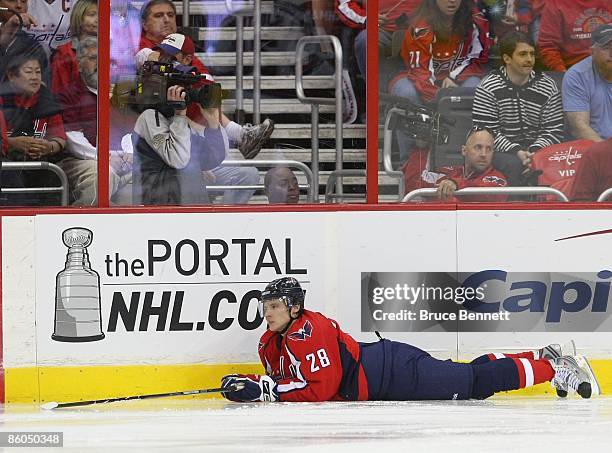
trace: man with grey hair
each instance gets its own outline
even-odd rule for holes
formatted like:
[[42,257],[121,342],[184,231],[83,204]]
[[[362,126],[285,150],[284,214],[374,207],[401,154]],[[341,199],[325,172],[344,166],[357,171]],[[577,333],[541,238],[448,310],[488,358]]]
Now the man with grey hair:
[[[65,172],[69,181],[71,196],[71,204],[82,206],[95,205],[97,201],[97,90],[98,82],[97,59],[98,43],[95,37],[84,37],[79,43],[76,52],[80,78],[74,84],[58,93],[58,98],[63,108],[62,116],[67,137],[66,149],[69,155],[58,164]],[[112,196],[118,189],[126,184],[131,172],[131,158],[126,158],[124,153],[111,153],[111,166],[109,170],[110,192]]]
[[588,139],[598,142],[612,137],[612,23],[599,26],[592,34],[592,55],[571,67],[564,76],[562,89],[563,99],[563,107],[572,135],[578,139]]
[[[152,50],[168,38],[177,35],[176,8],[172,0],[151,0],[143,5],[141,12],[142,33],[140,39],[139,50],[146,49]],[[257,155],[271,136],[274,130],[274,123],[271,119],[267,118],[257,125],[245,124],[241,125],[222,114],[221,125],[226,131],[230,141],[234,142],[245,159],[252,159]],[[189,65],[196,67],[200,74],[211,74],[208,70],[192,51],[192,56]],[[188,117],[195,121],[201,120],[197,107],[193,105],[188,108]],[[239,203],[249,201],[247,196],[246,201],[235,201]]]

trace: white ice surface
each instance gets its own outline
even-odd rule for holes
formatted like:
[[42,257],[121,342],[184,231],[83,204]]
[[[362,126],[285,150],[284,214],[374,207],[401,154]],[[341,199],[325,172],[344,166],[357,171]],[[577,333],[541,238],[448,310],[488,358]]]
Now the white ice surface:
[[[551,396],[533,397],[507,397],[503,396],[485,401],[443,402],[352,402],[242,404],[214,400],[204,400],[191,397],[110,403],[77,408],[45,411],[33,406],[6,406],[0,416],[0,431],[64,431],[64,447],[56,451],[110,451],[149,452],[154,451],[267,452],[359,452],[378,453],[399,451],[409,453],[424,451],[457,453],[490,451],[511,452],[595,452],[612,451],[612,398],[602,397],[585,400],[574,398],[563,400]],[[27,449],[10,449],[10,451],[27,451]],[[34,452],[44,451],[37,447]]]

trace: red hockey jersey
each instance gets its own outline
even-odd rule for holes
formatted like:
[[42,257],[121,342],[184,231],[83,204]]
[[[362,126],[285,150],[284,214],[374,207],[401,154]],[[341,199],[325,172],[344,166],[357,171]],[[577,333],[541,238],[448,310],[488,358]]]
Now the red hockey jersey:
[[424,18],[417,18],[405,32],[400,54],[405,63],[406,69],[393,78],[389,85],[389,91],[400,78],[409,78],[415,85],[424,102],[433,100],[439,87],[437,83],[448,77],[460,83],[471,76],[480,76],[484,74],[491,44],[491,39],[489,33],[489,24],[481,11],[473,9],[473,25],[471,33],[464,37],[453,34],[448,41],[443,42],[438,39],[433,29]]
[[[457,190],[470,187],[504,187],[508,185],[505,176],[491,166],[481,173],[466,174],[463,166],[460,167],[444,167],[439,170],[446,175],[438,180],[438,183],[447,179],[454,181],[457,186]],[[507,199],[507,195],[485,195],[463,196],[458,199],[449,200],[455,202],[505,202]]]
[[303,314],[293,323],[284,336],[268,330],[261,337],[258,348],[261,361],[268,375],[277,381],[277,391],[280,401],[294,401],[309,402],[339,400],[368,400],[368,389],[365,374],[360,362],[360,346],[352,337],[341,330],[338,324],[320,313],[304,310]]

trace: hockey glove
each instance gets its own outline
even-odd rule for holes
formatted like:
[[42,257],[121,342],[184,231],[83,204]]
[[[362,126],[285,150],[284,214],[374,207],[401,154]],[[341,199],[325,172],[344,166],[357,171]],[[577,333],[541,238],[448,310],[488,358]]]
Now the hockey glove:
[[222,377],[222,388],[228,388],[234,386],[236,390],[221,393],[225,398],[231,401],[237,402],[278,401],[278,396],[276,393],[276,383],[272,378],[266,375],[243,375],[233,374]]

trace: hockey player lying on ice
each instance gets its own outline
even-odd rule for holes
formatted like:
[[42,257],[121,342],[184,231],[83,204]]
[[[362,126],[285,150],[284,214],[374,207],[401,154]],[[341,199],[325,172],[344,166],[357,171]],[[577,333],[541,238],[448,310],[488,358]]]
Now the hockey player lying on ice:
[[287,277],[271,281],[262,293],[259,308],[269,326],[259,342],[259,354],[267,375],[227,375],[222,380],[223,388],[237,383],[240,390],[222,393],[227,399],[238,402],[273,401],[404,400],[444,400],[485,399],[497,392],[519,389],[551,380],[560,396],[566,396],[569,389],[577,391],[584,399],[599,391],[597,381],[585,358],[566,356],[559,345],[550,345],[537,351],[514,354],[489,354],[477,358],[470,363],[459,363],[435,359],[426,352],[411,345],[384,339],[375,343],[359,343],[340,329],[337,323],[321,314],[304,309],[304,292],[295,278]]

